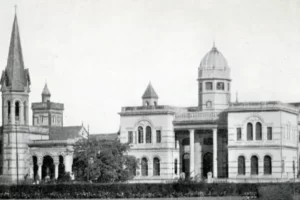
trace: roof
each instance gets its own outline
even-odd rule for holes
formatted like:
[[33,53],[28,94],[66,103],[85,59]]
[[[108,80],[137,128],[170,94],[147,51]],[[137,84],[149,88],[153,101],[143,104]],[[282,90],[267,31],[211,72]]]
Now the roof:
[[89,137],[91,139],[96,139],[97,141],[100,140],[114,140],[118,138],[118,133],[110,133],[106,134],[90,134]]
[[49,139],[52,140],[61,140],[74,139],[80,137],[80,130],[84,127],[80,126],[67,126],[63,127],[49,127]]
[[204,56],[200,64],[200,68],[227,68],[228,66],[227,62],[225,58],[222,53],[218,51],[218,50],[214,45],[210,51]]
[[143,99],[148,98],[156,98],[157,100],[158,96],[153,88],[151,83],[149,83],[142,97]]
[[12,30],[10,44],[8,57],[7,61],[7,65],[5,71],[2,73],[1,84],[9,87],[11,91],[24,91],[26,86],[30,85],[30,79],[28,70],[24,70],[24,65],[22,51],[18,24],[17,20],[17,16],[15,14]]
[[42,93],[42,95],[52,96],[51,95],[51,94],[47,86],[47,84],[46,82]]

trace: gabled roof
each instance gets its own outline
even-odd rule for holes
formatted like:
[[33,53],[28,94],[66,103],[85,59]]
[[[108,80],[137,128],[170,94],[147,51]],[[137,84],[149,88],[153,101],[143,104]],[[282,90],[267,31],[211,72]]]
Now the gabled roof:
[[158,97],[158,96],[153,88],[151,83],[149,83],[142,97],[143,99],[148,98],[153,98],[157,99]]
[[25,87],[29,85],[30,85],[30,79],[28,70],[24,70],[24,65],[22,51],[18,24],[17,20],[17,16],[15,14],[12,30],[10,44],[9,51],[6,68],[2,75],[1,82],[1,84],[6,86],[10,88],[11,91],[24,91]]
[[68,126],[64,127],[49,127],[49,139],[52,140],[60,140],[75,139],[77,138],[84,137],[80,135],[81,130],[83,129],[85,130],[83,126]]
[[89,139],[94,139],[98,141],[101,140],[114,140],[118,138],[118,133],[111,133],[107,134],[91,134],[89,135]]
[[47,86],[47,84],[46,82],[42,93],[42,95],[52,96],[51,95],[51,94]]

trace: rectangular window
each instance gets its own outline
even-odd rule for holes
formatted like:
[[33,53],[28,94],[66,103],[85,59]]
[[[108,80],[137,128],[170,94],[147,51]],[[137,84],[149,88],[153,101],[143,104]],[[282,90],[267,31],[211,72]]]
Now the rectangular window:
[[133,143],[133,132],[132,131],[128,131],[128,143]]
[[206,90],[213,90],[213,83],[211,82],[206,82]]
[[227,90],[230,91],[230,83],[228,83],[228,85]]
[[157,130],[156,133],[156,141],[157,143],[161,143],[161,130]]
[[218,82],[217,85],[217,90],[224,90],[225,88],[224,83],[222,82]]
[[242,138],[242,133],[241,128],[237,128],[237,140],[241,140]]
[[199,85],[199,91],[202,92],[202,82],[200,82]]
[[272,140],[272,127],[267,127],[267,140]]

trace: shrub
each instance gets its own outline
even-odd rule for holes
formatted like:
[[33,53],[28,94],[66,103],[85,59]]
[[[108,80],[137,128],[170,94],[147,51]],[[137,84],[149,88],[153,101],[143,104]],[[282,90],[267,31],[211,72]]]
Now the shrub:
[[259,187],[259,199],[264,200],[293,200],[292,192],[289,186],[290,185],[279,184],[277,185],[273,184],[271,185],[266,185]]

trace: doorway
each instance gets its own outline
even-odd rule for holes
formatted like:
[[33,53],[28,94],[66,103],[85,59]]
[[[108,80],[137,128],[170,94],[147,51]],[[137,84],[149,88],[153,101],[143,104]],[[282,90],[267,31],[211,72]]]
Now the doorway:
[[209,152],[205,154],[204,153],[203,160],[203,175],[206,179],[207,178],[207,174],[208,172],[212,172],[213,168],[213,154]]

